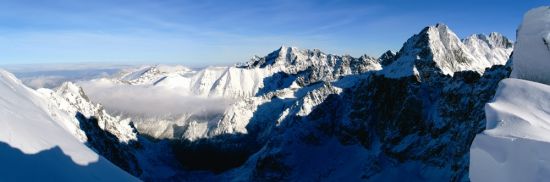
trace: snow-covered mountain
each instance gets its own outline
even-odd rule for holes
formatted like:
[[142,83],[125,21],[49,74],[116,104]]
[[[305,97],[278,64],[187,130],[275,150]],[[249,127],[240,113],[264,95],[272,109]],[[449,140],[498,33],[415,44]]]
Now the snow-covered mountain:
[[504,65],[512,51],[512,44],[509,40],[498,33],[492,33],[487,36],[482,34],[472,35],[461,41],[445,24],[438,24],[434,26],[427,27],[407,41],[396,57],[392,59],[393,64],[389,64],[381,73],[388,77],[394,77],[394,78],[413,75],[423,78],[429,78],[430,74],[439,73],[452,76],[455,72],[464,71],[475,71],[482,74],[486,68],[496,65]]
[[513,57],[513,67],[512,78],[501,81],[494,99],[485,106],[487,124],[485,130],[476,136],[470,150],[470,178],[474,181],[547,181],[550,177],[550,164],[548,155],[550,148],[550,90],[548,70],[550,66],[550,49],[546,43],[550,35],[550,7],[546,6],[533,9],[527,12],[517,33],[518,37]]
[[[390,180],[397,176],[401,179],[404,175],[413,181],[460,181],[468,179],[468,150],[472,139],[484,126],[483,106],[494,94],[498,81],[509,76],[511,69],[506,63],[511,49],[510,41],[495,33],[489,36],[475,35],[462,42],[443,24],[426,28],[406,42],[401,50],[394,55],[389,51],[376,61],[384,65],[382,70],[374,69],[362,74],[353,74],[336,79],[320,80],[298,71],[266,78],[271,83],[288,83],[282,87],[272,87],[266,91],[259,91],[256,97],[247,98],[231,107],[206,139],[199,141],[216,147],[220,150],[246,154],[250,156],[242,166],[225,173],[220,177],[248,181],[306,180],[311,179],[326,181]],[[246,64],[261,68],[265,65],[283,65],[287,63],[257,59],[256,64]],[[244,145],[253,147],[241,149],[231,147]],[[454,53],[455,57],[445,57],[445,53]],[[185,147],[195,147],[192,142]],[[185,154],[194,154],[182,149]],[[192,161],[183,157],[183,162]],[[485,55],[478,58],[472,55]]]
[[120,167],[132,174],[138,176],[142,173],[134,153],[129,151],[136,146],[138,141],[137,132],[131,123],[130,119],[123,119],[120,117],[115,117],[108,114],[101,105],[92,103],[87,97],[80,87],[70,82],[66,82],[59,87],[56,91],[42,88],[37,90],[43,96],[49,100],[48,105],[48,110],[50,114],[55,120],[72,123],[78,128],[71,130],[73,134],[82,142],[85,142],[88,146]]
[[341,56],[326,54],[318,50],[302,50],[295,47],[287,47],[283,46],[264,57],[254,57],[251,61],[231,67],[210,67],[199,70],[194,70],[180,66],[169,66],[165,65],[147,66],[131,70],[127,70],[116,77],[109,79],[113,82],[122,84],[139,85],[147,85],[171,89],[175,89],[179,92],[197,96],[210,97],[220,97],[239,98],[255,96],[258,91],[265,86],[264,79],[277,73],[296,74],[303,72],[316,81],[320,80],[329,81],[337,79],[341,76],[364,73],[369,71],[382,69],[380,65],[376,59],[365,55],[359,58],[354,58],[350,56]]
[[[96,85],[109,85],[113,87],[124,87],[148,90],[154,90],[161,93],[171,92],[179,95],[206,98],[224,98],[241,102],[253,97],[275,89],[290,87],[299,87],[321,81],[333,81],[347,75],[355,75],[382,69],[377,59],[366,56],[355,58],[348,56],[338,56],[324,53],[318,50],[303,50],[293,47],[282,47],[264,57],[257,57],[246,63],[230,67],[211,67],[200,70],[194,70],[180,66],[172,67],[164,65],[148,66],[126,71],[114,78],[93,80],[87,83],[85,88],[92,88]],[[224,123],[235,121],[225,121],[230,117],[220,117],[231,113],[224,114],[223,110],[217,113],[185,112],[175,116],[171,115],[164,117],[157,116],[150,118],[135,118],[137,127],[139,131],[155,138],[183,138],[192,140],[210,135],[228,133],[221,128],[229,128],[234,126],[225,126],[215,127],[221,118]],[[233,119],[240,120],[246,120],[252,110],[247,110],[245,114]],[[243,103],[237,103],[228,110],[234,111],[237,107]],[[243,131],[242,127],[235,130]],[[205,117],[199,115],[209,115]]]
[[[164,66],[145,67],[107,80],[115,84],[143,86],[154,88],[174,89],[186,94],[203,97],[229,97],[237,100],[219,116],[206,122],[193,119],[188,115],[183,117],[186,121],[182,123],[161,122],[138,125],[139,130],[150,136],[170,139],[175,156],[186,169],[224,172],[217,175],[198,175],[197,179],[250,181],[267,180],[384,180],[398,173],[408,176],[412,180],[467,180],[469,160],[468,151],[472,138],[485,126],[483,105],[493,97],[498,81],[509,76],[511,66],[506,64],[512,49],[511,42],[500,34],[474,35],[461,41],[445,24],[427,27],[407,41],[398,53],[388,51],[377,59],[366,56],[358,58],[325,54],[317,50],[302,50],[291,47],[282,47],[264,57],[255,57],[251,61],[231,67],[194,70],[181,67],[168,72]],[[186,173],[187,177],[197,175]]]
[[137,179],[114,165],[103,157],[97,154],[82,142],[85,138],[77,123],[73,121],[59,119],[51,115],[63,114],[63,111],[55,111],[50,105],[50,100],[39,93],[25,86],[11,74],[0,70],[0,114],[1,118],[0,123],[0,155],[2,175],[0,175],[0,181],[37,181],[46,179],[58,181],[137,181]]

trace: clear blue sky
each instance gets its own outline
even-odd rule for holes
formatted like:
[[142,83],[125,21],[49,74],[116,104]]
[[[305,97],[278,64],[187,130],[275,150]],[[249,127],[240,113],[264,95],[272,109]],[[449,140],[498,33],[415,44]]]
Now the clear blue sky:
[[349,1],[268,0],[256,1],[222,0],[218,1],[202,0],[185,1],[181,0],[30,0],[0,0],[0,64],[69,63],[97,62],[104,63],[177,63],[194,66],[229,64],[246,61],[253,55],[264,55],[283,45],[305,48],[318,48],[327,53],[377,56],[387,49],[398,50],[406,39],[426,26],[441,22],[446,24],[461,37],[476,33],[500,32],[515,40],[515,31],[525,11],[549,2],[540,0],[494,0],[462,1],[411,0]]

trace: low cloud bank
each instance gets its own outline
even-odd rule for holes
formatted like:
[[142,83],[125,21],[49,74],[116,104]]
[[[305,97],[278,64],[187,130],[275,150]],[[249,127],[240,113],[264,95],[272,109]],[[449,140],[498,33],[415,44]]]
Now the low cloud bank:
[[102,104],[109,111],[118,114],[127,115],[135,117],[160,117],[164,118],[171,117],[177,117],[182,114],[201,115],[218,115],[224,112],[227,107],[232,103],[232,100],[221,98],[207,98],[185,94],[175,89],[170,89],[161,87],[134,85],[126,85],[116,84],[106,79],[100,79],[91,81],[79,82],[79,85],[83,87],[84,91],[93,102]]
[[32,89],[45,88],[54,88],[60,85],[64,82],[71,80],[67,78],[60,76],[37,76],[33,77],[26,77],[20,78],[23,83],[29,87],[34,88]]

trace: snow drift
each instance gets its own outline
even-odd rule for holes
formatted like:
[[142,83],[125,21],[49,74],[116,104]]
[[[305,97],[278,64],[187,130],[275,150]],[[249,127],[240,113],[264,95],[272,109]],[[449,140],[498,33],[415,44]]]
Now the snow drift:
[[475,181],[547,181],[550,177],[550,128],[550,84],[550,71],[550,48],[548,44],[550,39],[550,7],[546,6],[533,9],[526,13],[523,22],[518,31],[518,39],[513,56],[513,69],[512,76],[520,79],[506,79],[501,81],[493,101],[485,106],[486,117],[486,130],[476,136],[470,149],[470,180]]
[[472,181],[544,181],[544,179],[550,179],[550,145],[550,102],[550,86],[530,81],[515,79],[507,79],[501,81],[494,101],[486,105],[487,129],[482,133],[477,135],[470,149],[470,177]]

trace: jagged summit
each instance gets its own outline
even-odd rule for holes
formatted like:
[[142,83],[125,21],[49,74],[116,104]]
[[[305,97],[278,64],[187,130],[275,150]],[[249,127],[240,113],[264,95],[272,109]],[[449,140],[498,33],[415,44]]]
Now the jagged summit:
[[509,40],[500,34],[493,33],[488,36],[480,35],[471,36],[463,41],[445,24],[440,23],[426,27],[417,34],[406,41],[401,49],[397,54],[390,65],[386,60],[387,65],[381,73],[389,77],[398,77],[415,75],[423,78],[427,78],[434,73],[440,73],[452,76],[455,72],[462,71],[475,71],[479,73],[484,73],[485,69],[494,65],[501,65],[505,64],[512,50]]
[[280,46],[280,48],[270,53],[264,57],[259,57],[257,56],[251,59],[251,61],[237,66],[239,68],[267,68],[273,70],[277,70],[292,74],[305,70],[311,67],[334,67],[338,65],[342,62],[346,62],[342,65],[354,67],[370,67],[364,69],[370,69],[375,70],[380,69],[380,65],[375,61],[376,59],[370,56],[364,55],[358,58],[347,55],[339,56],[340,55],[327,54],[318,49],[302,49],[295,47]]
[[387,51],[381,55],[378,59],[380,63],[382,66],[386,66],[390,64],[394,61],[396,57],[396,53],[390,50]]
[[300,49],[296,47],[289,47],[282,45],[282,46],[270,53],[264,57],[254,56],[251,61],[240,66],[244,68],[264,68],[269,66],[273,67],[280,66],[297,63],[301,61],[305,61],[310,56],[327,56],[318,49],[309,50],[307,49]]

